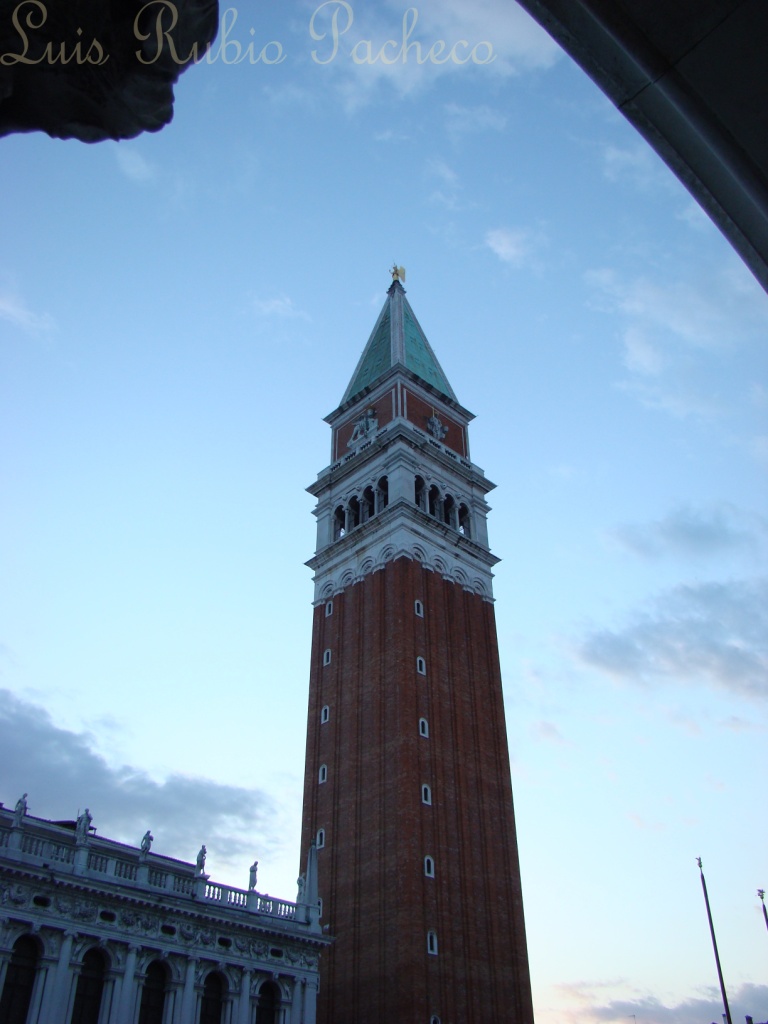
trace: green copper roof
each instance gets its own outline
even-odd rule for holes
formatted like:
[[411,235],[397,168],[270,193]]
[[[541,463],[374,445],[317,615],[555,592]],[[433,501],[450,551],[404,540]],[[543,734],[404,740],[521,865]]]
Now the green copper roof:
[[346,402],[373,383],[397,364],[403,365],[421,379],[452,399],[456,397],[431,348],[405,296],[405,292],[399,281],[395,281],[388,291],[387,298],[342,401]]
[[354,389],[353,393],[357,393],[389,369],[391,365],[391,321],[388,303],[384,309],[365,350],[362,362],[358,369],[354,378]]

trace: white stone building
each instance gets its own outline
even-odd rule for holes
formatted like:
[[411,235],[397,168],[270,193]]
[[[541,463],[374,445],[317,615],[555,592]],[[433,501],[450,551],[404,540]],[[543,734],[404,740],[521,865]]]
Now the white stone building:
[[195,865],[152,853],[149,832],[138,848],[97,836],[87,809],[76,821],[53,822],[28,815],[24,796],[13,811],[0,805],[0,1024],[315,1024],[319,952],[329,941],[319,923],[315,848],[311,848],[296,904],[257,893],[254,866],[248,891],[217,884],[204,873],[204,847]]

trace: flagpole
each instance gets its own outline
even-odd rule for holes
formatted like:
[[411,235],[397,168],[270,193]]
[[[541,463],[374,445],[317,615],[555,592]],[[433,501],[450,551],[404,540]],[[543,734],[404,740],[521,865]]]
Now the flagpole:
[[765,897],[765,890],[761,889],[757,889],[757,893],[761,901],[763,914],[765,921],[767,929],[768,927],[768,912],[766,909],[764,897]]
[[704,895],[712,942],[716,963],[719,981],[725,1013],[723,1016],[727,1024],[732,1024],[731,1016],[724,984],[718,951],[706,884],[703,873],[702,864],[702,860],[698,856],[697,861],[700,871],[701,882]]

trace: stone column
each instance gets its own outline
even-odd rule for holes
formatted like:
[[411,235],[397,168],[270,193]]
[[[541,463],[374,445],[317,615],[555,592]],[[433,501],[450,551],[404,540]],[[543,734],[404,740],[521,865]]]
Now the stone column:
[[316,1024],[316,1008],[317,994],[319,982],[317,978],[311,978],[302,983],[304,998],[303,1015],[301,1024]]
[[138,948],[135,944],[128,947],[117,1011],[117,1024],[132,1024],[132,1014],[136,994],[135,971]]
[[[47,1002],[46,995],[53,986],[56,970],[56,961],[44,955],[41,959],[35,980],[27,1020],[32,1021],[39,1021],[43,1003]],[[0,983],[0,993],[3,987]]]
[[191,957],[187,962],[186,974],[185,978],[178,1024],[186,1024],[195,1020],[196,999],[195,986],[195,977],[198,960]]
[[74,933],[66,932],[63,937],[56,968],[46,988],[39,1018],[40,1024],[58,1024],[67,1019],[66,1010],[68,1006],[74,975],[70,975],[70,962],[74,937]]
[[3,988],[8,965],[10,960],[11,954],[10,950],[2,950],[0,953],[0,994]]
[[240,994],[237,1019],[235,1024],[251,1024],[251,981],[253,972],[252,969],[243,969],[241,980]]

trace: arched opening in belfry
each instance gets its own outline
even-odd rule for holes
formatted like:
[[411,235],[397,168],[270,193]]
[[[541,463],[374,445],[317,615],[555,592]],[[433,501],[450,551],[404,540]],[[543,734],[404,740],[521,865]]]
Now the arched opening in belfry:
[[336,509],[334,513],[333,528],[333,539],[336,540],[340,539],[345,536],[346,530],[346,520],[344,507],[340,505]]
[[347,529],[350,530],[355,528],[360,525],[360,503],[357,496],[353,496],[348,502],[347,513]]
[[388,480],[387,476],[382,476],[378,482],[376,492],[376,511],[379,512],[388,506]]
[[472,536],[471,525],[471,518],[470,511],[467,505],[463,503],[460,503],[458,511],[458,529],[460,533],[469,538]]
[[376,502],[373,488],[369,485],[363,492],[361,502],[361,522],[365,522],[376,514]]
[[425,481],[422,477],[417,475],[415,479],[414,500],[416,505],[422,510],[426,511],[427,501],[427,494]]
[[450,495],[446,495],[443,502],[442,519],[446,524],[458,530],[458,512],[454,498]]
[[428,506],[427,510],[432,517],[441,518],[442,501],[442,497],[438,488],[436,485],[432,485],[429,489],[428,496]]

